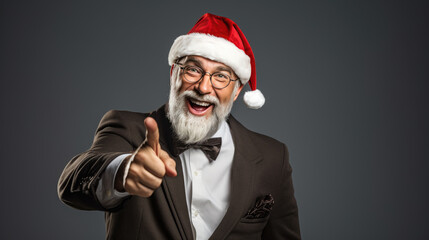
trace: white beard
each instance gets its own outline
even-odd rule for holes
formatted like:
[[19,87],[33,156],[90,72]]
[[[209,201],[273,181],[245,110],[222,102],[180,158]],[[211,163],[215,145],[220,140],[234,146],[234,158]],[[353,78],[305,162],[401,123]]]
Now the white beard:
[[[211,137],[218,129],[221,122],[226,120],[232,108],[234,97],[238,89],[238,86],[234,88],[230,101],[225,104],[220,104],[218,99],[211,95],[201,95],[191,89],[178,94],[181,85],[180,72],[180,68],[175,67],[172,74],[170,82],[171,83],[167,116],[172,124],[173,129],[179,139],[186,144],[201,142]],[[201,101],[212,103],[213,107],[211,115],[207,117],[205,116],[196,116],[188,111],[186,102],[188,97]]]

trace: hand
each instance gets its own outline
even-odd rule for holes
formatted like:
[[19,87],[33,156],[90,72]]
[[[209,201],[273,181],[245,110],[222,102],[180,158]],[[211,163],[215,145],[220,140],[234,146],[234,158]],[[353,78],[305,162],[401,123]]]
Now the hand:
[[144,122],[147,130],[146,133],[146,142],[136,155],[130,166],[127,177],[123,185],[123,175],[127,164],[129,160],[129,156],[122,164],[115,179],[115,188],[119,191],[126,191],[131,194],[143,197],[150,197],[155,190],[161,185],[162,179],[165,175],[173,177],[177,175],[175,162],[168,154],[168,153],[161,149],[159,142],[159,133],[156,121],[152,117],[147,117]]

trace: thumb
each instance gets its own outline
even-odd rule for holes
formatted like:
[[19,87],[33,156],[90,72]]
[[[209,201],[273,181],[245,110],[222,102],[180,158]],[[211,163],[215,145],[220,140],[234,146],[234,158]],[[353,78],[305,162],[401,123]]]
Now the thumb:
[[158,157],[159,153],[159,132],[157,124],[155,120],[151,117],[147,117],[144,121],[144,122],[146,129],[146,144],[152,148]]

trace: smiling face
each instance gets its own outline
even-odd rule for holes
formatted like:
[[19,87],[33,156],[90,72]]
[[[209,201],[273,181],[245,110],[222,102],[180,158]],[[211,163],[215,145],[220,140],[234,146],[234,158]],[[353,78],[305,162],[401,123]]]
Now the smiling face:
[[[243,86],[237,81],[233,81],[226,87],[222,89],[214,89],[211,83],[209,74],[204,75],[201,80],[193,83],[187,81],[181,69],[176,64],[171,77],[171,85],[168,112],[168,116],[179,139],[186,143],[193,143],[202,141],[213,135],[217,130],[221,121],[225,120],[229,114],[233,104],[240,92]],[[230,76],[232,80],[237,78],[231,68],[221,63],[198,56],[189,56],[184,59],[183,65],[200,68],[204,71],[212,74],[216,72]]]
[[[203,116],[208,117],[212,114],[215,103],[211,101],[201,101],[204,96],[213,96],[214,98],[207,97],[208,99],[212,99],[216,98],[220,105],[228,105],[231,101],[235,101],[241,90],[242,86],[233,94],[236,82],[232,82],[224,89],[214,89],[211,83],[209,74],[205,74],[201,80],[195,83],[188,82],[184,75],[183,71],[181,75],[182,83],[179,93],[180,94],[186,91],[193,91],[200,97],[196,98],[191,96],[187,97],[186,105],[190,113],[196,116]],[[190,68],[192,72],[199,68],[206,72],[211,74],[215,73],[219,73],[225,76],[230,76],[232,80],[237,78],[231,68],[221,63],[198,56],[188,56],[184,64],[191,67],[197,67],[194,69]]]

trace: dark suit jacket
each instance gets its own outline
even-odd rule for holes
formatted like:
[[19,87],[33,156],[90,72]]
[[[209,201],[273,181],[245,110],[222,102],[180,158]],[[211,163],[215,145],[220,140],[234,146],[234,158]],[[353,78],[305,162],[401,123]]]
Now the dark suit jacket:
[[[151,197],[145,198],[134,196],[128,197],[116,209],[105,209],[98,201],[95,193],[98,181],[106,166],[119,155],[133,152],[145,138],[145,128],[143,122],[149,114],[137,113],[122,111],[108,111],[99,124],[91,149],[73,158],[64,169],[58,184],[58,191],[61,201],[75,208],[87,210],[105,210],[106,228],[106,239],[192,239],[193,237],[186,201],[180,157],[174,155],[174,147],[173,134],[170,123],[165,114],[164,106],[156,111],[150,114],[158,122],[160,135],[160,146],[176,160],[178,177],[165,177],[161,187],[155,191]],[[249,131],[238,122],[230,115],[228,121],[235,146],[235,151],[232,168],[232,188],[230,198],[230,205],[225,216],[210,239],[300,239],[297,204],[295,200],[287,149],[285,145],[271,138]],[[250,218],[246,215],[255,205],[260,198],[270,194],[274,200],[274,204],[271,211],[256,218]]]

